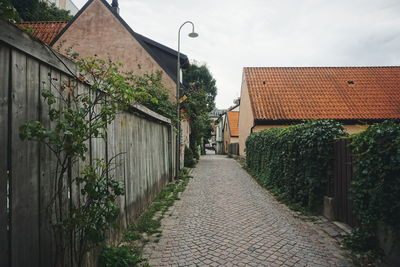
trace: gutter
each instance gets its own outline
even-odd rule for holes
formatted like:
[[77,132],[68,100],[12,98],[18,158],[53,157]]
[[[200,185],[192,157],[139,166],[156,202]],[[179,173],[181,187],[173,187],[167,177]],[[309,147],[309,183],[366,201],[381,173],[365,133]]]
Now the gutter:
[[253,121],[253,125],[250,130],[250,134],[254,133],[253,132],[253,130],[256,126],[255,121]]

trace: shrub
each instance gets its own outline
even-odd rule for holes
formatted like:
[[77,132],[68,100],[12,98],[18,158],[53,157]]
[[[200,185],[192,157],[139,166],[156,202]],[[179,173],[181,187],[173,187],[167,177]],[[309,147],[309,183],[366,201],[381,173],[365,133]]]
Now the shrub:
[[368,254],[379,253],[377,234],[377,227],[380,222],[394,230],[395,240],[398,240],[400,229],[398,226],[400,222],[400,124],[395,121],[386,121],[379,124],[375,124],[371,126],[365,131],[359,134],[353,136],[353,140],[351,144],[353,150],[354,166],[354,180],[350,189],[353,202],[354,211],[360,222],[360,226],[354,229],[351,236],[346,241],[347,246],[355,251]]
[[189,168],[193,168],[195,166],[196,162],[192,149],[186,146],[185,148],[184,155],[184,166]]
[[107,246],[103,248],[103,249],[99,257],[99,266],[104,267],[122,267],[135,266],[139,263],[143,261],[140,256],[140,252],[139,250],[129,246],[118,246],[120,247],[112,246]]
[[248,170],[256,177],[262,185],[279,195],[279,198],[291,204],[304,208],[309,211],[317,211],[322,205],[322,200],[325,193],[329,179],[333,172],[333,165],[334,149],[333,144],[334,140],[345,135],[343,128],[339,123],[331,120],[315,120],[292,126],[281,128],[273,128],[256,133],[251,134],[246,141],[246,161]]

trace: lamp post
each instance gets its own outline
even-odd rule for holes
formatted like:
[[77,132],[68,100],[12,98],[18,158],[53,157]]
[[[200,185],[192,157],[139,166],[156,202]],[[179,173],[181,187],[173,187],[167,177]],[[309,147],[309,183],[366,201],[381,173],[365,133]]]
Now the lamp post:
[[176,171],[178,172],[180,168],[180,137],[181,133],[180,120],[180,105],[179,101],[180,81],[180,34],[182,27],[186,24],[191,24],[192,26],[192,31],[188,36],[192,38],[194,38],[198,37],[198,32],[197,34],[194,30],[194,26],[193,22],[189,21],[185,21],[180,27],[178,31],[178,46],[177,67],[177,71],[176,92],[177,113],[178,122],[177,129],[178,131],[176,141]]

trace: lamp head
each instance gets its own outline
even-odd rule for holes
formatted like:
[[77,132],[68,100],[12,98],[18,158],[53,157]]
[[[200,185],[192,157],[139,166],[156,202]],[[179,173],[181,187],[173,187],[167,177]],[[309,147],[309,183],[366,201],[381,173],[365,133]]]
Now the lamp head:
[[198,33],[197,33],[193,31],[194,32],[189,33],[189,37],[194,38],[198,37],[199,36]]

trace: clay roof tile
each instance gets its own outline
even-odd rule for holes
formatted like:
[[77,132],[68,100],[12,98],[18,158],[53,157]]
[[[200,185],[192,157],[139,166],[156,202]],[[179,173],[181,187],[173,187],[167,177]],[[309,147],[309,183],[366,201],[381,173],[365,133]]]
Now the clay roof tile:
[[246,80],[250,99],[255,120],[292,120],[315,119],[377,119],[400,118],[400,67],[298,67],[294,68],[278,67],[272,67],[254,68],[244,68],[244,76]]

